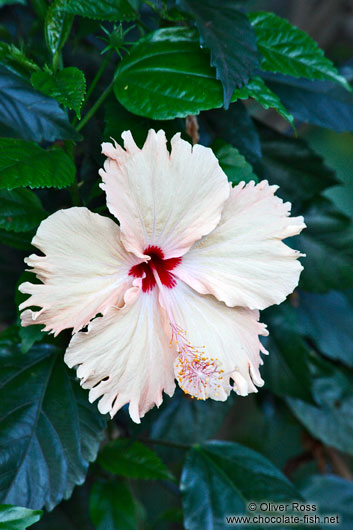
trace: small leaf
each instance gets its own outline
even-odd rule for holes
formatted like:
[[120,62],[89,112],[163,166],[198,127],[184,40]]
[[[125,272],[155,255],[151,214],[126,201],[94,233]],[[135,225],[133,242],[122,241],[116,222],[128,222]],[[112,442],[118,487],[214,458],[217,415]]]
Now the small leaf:
[[346,480],[338,476],[332,475],[312,475],[304,484],[302,490],[302,495],[306,498],[308,503],[315,503],[318,507],[318,512],[321,516],[338,514],[339,518],[339,524],[338,528],[341,530],[350,530],[353,526],[353,516],[351,508],[353,504],[353,484],[351,480]]
[[264,77],[268,86],[278,95],[285,106],[298,120],[334,130],[338,132],[347,131],[353,132],[353,94],[344,89],[336,83],[328,81],[314,81],[281,75],[266,74]]
[[71,159],[63,150],[56,148],[49,150],[45,150],[35,143],[22,140],[6,138],[0,138],[0,188],[12,189],[24,186],[28,186],[32,188],[47,187],[54,187],[61,188],[70,185],[73,181],[75,177],[75,167]]
[[59,107],[58,103],[53,99],[45,96],[32,88],[30,84],[17,75],[0,65],[0,125],[3,131],[2,136],[7,136],[40,142],[45,141],[51,142],[60,139],[64,139],[79,140],[81,137],[70,124],[65,111]]
[[30,74],[35,71],[39,71],[39,68],[32,60],[28,59],[24,53],[14,45],[3,42],[0,42],[0,62],[5,66],[11,71],[27,79]]
[[44,71],[35,72],[32,76],[31,81],[34,88],[49,96],[54,98],[62,105],[75,111],[78,119],[81,119],[80,110],[83,101],[86,88],[86,84],[85,77],[82,71],[75,67],[68,67],[56,72],[52,73]]
[[322,198],[313,203],[307,210],[302,212],[304,216],[307,228],[293,244],[299,250],[306,254],[304,269],[301,274],[300,285],[304,290],[315,292],[326,292],[330,289],[336,289],[341,290],[346,288],[353,287],[353,224],[351,219],[337,210],[330,201]]
[[48,48],[53,55],[61,51],[70,33],[74,17],[64,10],[67,0],[54,0],[48,8],[45,19],[45,36]]
[[236,89],[231,100],[236,101],[239,99],[244,99],[253,98],[266,109],[274,109],[286,120],[294,127],[294,118],[292,114],[288,112],[281,102],[278,96],[267,87],[263,80],[259,77],[255,77],[245,86],[240,89]]
[[248,83],[249,79],[254,76],[259,66],[258,61],[255,34],[246,15],[239,11],[232,0],[221,0],[216,3],[212,0],[179,0],[178,4],[195,18],[200,37],[201,45],[209,48],[211,53],[211,65],[216,67],[217,77],[223,83],[224,97],[224,107],[228,108],[235,88]]
[[260,136],[264,170],[264,176],[268,179],[271,184],[275,184],[280,186],[279,195],[295,204],[301,201],[306,201],[316,196],[326,189],[337,184],[338,181],[333,170],[326,165],[322,157],[315,153],[303,139],[289,137],[276,131],[267,127],[258,125],[258,129]]
[[21,507],[3,504],[4,505],[0,505],[0,529],[5,530],[25,530],[32,525],[41,519],[42,511],[36,511]]
[[75,485],[83,483],[89,465],[96,457],[105,424],[104,417],[88,402],[87,395],[64,364],[62,357],[62,351],[50,344],[40,344],[35,346],[25,355],[21,354],[19,341],[16,336],[2,333],[0,337],[0,390],[6,398],[0,401],[0,444],[1,450],[0,473],[0,501],[5,503],[20,504],[35,509],[45,506],[50,510],[63,499],[70,496]]
[[351,90],[349,84],[345,78],[339,75],[332,62],[327,58],[314,40],[305,32],[292,25],[286,20],[272,13],[266,12],[248,13],[252,24],[255,29],[258,48],[263,57],[260,67],[264,70],[290,75],[297,77],[306,77],[310,79],[330,79],[339,83],[347,89]]
[[96,530],[136,530],[138,527],[137,523],[136,510],[131,493],[127,485],[121,481],[100,481],[94,483],[92,488],[90,500],[90,516],[95,526]]
[[0,189],[0,228],[10,231],[21,232],[25,232],[37,227],[40,222],[46,217],[46,213],[39,199],[31,190],[21,189],[10,191]]
[[221,167],[226,174],[230,182],[234,185],[238,184],[242,181],[247,182],[253,181],[257,183],[259,178],[253,173],[252,167],[240,153],[236,148],[224,142],[217,140],[212,146],[212,148],[215,153]]
[[284,303],[277,307],[267,309],[263,315],[263,318],[268,325],[270,334],[269,338],[266,342],[266,348],[269,352],[269,356],[265,360],[262,370],[262,375],[265,381],[266,386],[279,396],[288,396],[297,397],[301,399],[312,403],[311,381],[309,367],[310,351],[300,334],[296,317],[295,309],[288,303]]
[[106,471],[130,478],[153,479],[173,479],[172,475],[157,455],[150,449],[138,441],[132,442],[128,439],[119,439],[105,445],[99,456],[99,462]]
[[299,297],[297,313],[302,334],[307,336],[314,340],[321,352],[332,360],[338,360],[350,367],[353,367],[353,353],[352,349],[353,337],[353,308],[343,293],[338,291],[331,291],[326,294],[317,294],[305,292],[300,292]]
[[352,441],[353,433],[353,420],[351,412],[353,405],[353,383],[352,374],[346,370],[340,369],[333,364],[316,355],[312,351],[311,355],[310,368],[312,382],[312,389],[316,404],[310,404],[299,399],[287,398],[287,402],[293,413],[312,435],[315,439],[319,439],[325,444],[336,448],[352,455],[353,451]]
[[124,21],[135,20],[137,17],[137,13],[129,0],[101,0],[98,2],[95,0],[75,0],[66,3],[65,8],[66,12],[97,20],[118,21]]
[[300,495],[284,475],[268,460],[258,453],[246,447],[236,443],[219,441],[210,441],[194,447],[187,456],[182,473],[180,486],[182,494],[184,513],[184,526],[189,530],[198,530],[202,529],[215,530],[227,528],[226,516],[245,513],[248,501],[263,501],[270,498],[273,503],[283,503],[287,501],[300,499]]

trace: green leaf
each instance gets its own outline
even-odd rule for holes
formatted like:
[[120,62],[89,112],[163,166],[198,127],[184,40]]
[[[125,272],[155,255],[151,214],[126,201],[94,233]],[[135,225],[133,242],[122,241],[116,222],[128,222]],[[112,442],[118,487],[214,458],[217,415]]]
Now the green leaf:
[[5,138],[0,138],[0,188],[12,189],[24,186],[28,186],[32,188],[47,187],[53,187],[62,188],[71,184],[75,177],[75,167],[70,157],[62,150],[58,148],[54,148],[50,150],[43,149],[35,143],[17,139]]
[[140,442],[136,441],[132,442],[128,439],[118,439],[105,445],[99,456],[99,462],[105,470],[115,474],[131,478],[150,479],[173,479],[173,476],[157,455],[150,449]]
[[71,14],[67,13],[64,9],[67,3],[67,0],[54,0],[49,6],[46,14],[44,26],[45,32],[45,37],[48,48],[53,56],[59,52],[60,52],[69,36],[74,18]]
[[45,332],[42,332],[44,325],[33,325],[31,326],[23,327],[21,326],[19,330],[19,336],[21,340],[21,344],[20,348],[22,353],[27,353],[31,349],[34,344],[43,340],[45,336]]
[[258,163],[259,159],[262,155],[260,141],[258,133],[253,121],[243,102],[239,101],[230,106],[229,110],[217,109],[202,114],[209,128],[213,131],[216,138],[221,138],[238,149],[243,156],[253,165]]
[[299,333],[295,310],[291,305],[287,303],[267,310],[263,315],[263,319],[268,323],[270,335],[268,341],[266,341],[266,347],[269,352],[269,356],[264,359],[264,365],[261,371],[266,385],[276,394],[280,396],[288,396],[297,397],[312,403],[311,382],[309,368],[309,363],[310,351],[305,342]]
[[32,60],[28,59],[24,53],[13,44],[9,44],[5,42],[0,42],[0,62],[5,66],[11,71],[27,79],[30,74],[35,71],[39,71],[39,68]]
[[320,292],[326,292],[330,289],[342,290],[353,286],[353,225],[350,218],[336,210],[330,201],[322,198],[311,205],[307,211],[302,212],[308,228],[295,240],[294,247],[305,253],[304,268],[301,275],[300,286],[307,291]]
[[353,367],[353,353],[352,349],[353,337],[353,308],[342,292],[336,291],[331,291],[326,294],[317,294],[304,292],[300,292],[297,312],[302,334],[307,336],[314,340],[321,352],[332,360],[338,360],[350,367]]
[[276,184],[280,186],[279,195],[284,198],[296,204],[300,201],[311,199],[316,196],[329,187],[338,184],[334,171],[327,167],[322,157],[315,153],[303,139],[289,137],[264,126],[258,126],[258,130],[260,135],[264,169],[264,175],[272,184]]
[[252,181],[258,182],[258,178],[253,172],[252,167],[240,153],[236,148],[217,139],[212,146],[214,152],[219,161],[220,166],[226,174],[230,182],[235,185],[243,181],[248,182]]
[[9,232],[5,230],[0,229],[0,243],[16,249],[25,250],[31,250],[31,241],[34,235],[34,232],[27,232],[21,233]]
[[184,443],[194,443],[206,440],[214,435],[218,431],[222,424],[227,413],[234,403],[235,396],[232,394],[226,402],[219,402],[212,400],[203,401],[193,400],[187,397],[181,390],[177,390],[172,399],[165,398],[161,408],[153,419],[150,433],[152,438]]
[[294,487],[282,473],[268,460],[258,453],[237,443],[218,441],[211,441],[195,447],[190,451],[186,459],[182,473],[180,486],[182,494],[184,513],[184,525],[187,530],[219,530],[227,528],[225,516],[245,513],[248,501],[263,501],[270,498],[272,502],[283,503],[290,500],[298,500],[300,496]]
[[0,0],[0,8],[6,5],[20,4],[24,5],[26,4],[26,0]]
[[244,99],[253,98],[266,109],[274,109],[286,120],[294,127],[294,118],[292,114],[288,112],[281,102],[278,96],[267,87],[263,80],[259,77],[255,77],[245,86],[235,91],[232,98],[233,102],[239,99]]
[[21,232],[25,232],[37,227],[40,222],[46,217],[46,213],[38,197],[32,192],[26,189],[21,189],[10,191],[0,189],[0,228],[10,231]]
[[[209,57],[206,51],[199,49],[196,31],[183,27],[160,29],[143,37],[131,48],[130,53],[120,62],[117,70],[114,91],[117,98],[126,109],[133,113],[150,118],[163,120],[179,117],[184,117],[190,114],[197,114],[202,110],[221,107],[223,102],[221,86],[217,80],[214,69],[209,65]],[[246,86],[236,90],[232,96],[232,100],[253,98],[266,108],[275,108],[292,123],[294,119],[284,108],[276,95],[267,88],[261,78],[257,77],[249,82]]]
[[0,506],[0,529],[7,530],[24,530],[38,521],[41,517],[43,511],[36,511],[21,507],[4,504]]
[[82,71],[75,67],[67,67],[57,72],[51,73],[47,71],[43,71],[35,72],[31,78],[32,85],[38,90],[47,95],[54,98],[62,105],[75,111],[78,119],[81,119],[80,109],[83,102],[86,88],[86,84],[85,77]]
[[1,334],[0,339],[0,390],[6,398],[0,401],[0,446],[1,450],[0,475],[0,502],[22,504],[30,508],[36,509],[45,505],[47,509],[51,509],[64,498],[68,498],[76,484],[80,484],[84,481],[89,463],[95,459],[105,424],[104,417],[88,401],[87,392],[83,390],[63,362],[61,351],[52,345],[43,343],[35,346],[25,356],[21,353],[18,339]]
[[66,3],[65,8],[66,12],[97,20],[118,21],[124,21],[135,20],[138,16],[132,4],[129,0],[101,0],[98,2],[95,0],[74,0]]
[[291,75],[297,77],[305,77],[312,80],[317,79],[330,79],[339,83],[347,89],[351,90],[349,84],[345,78],[339,75],[332,62],[327,58],[314,40],[305,32],[292,25],[286,20],[272,13],[266,12],[256,12],[248,15],[256,33],[257,43],[258,48],[263,57],[261,64],[261,68],[268,71]]
[[330,128],[338,132],[347,131],[353,131],[353,94],[349,92],[336,83],[328,81],[313,81],[305,79],[300,79],[288,76],[267,74],[264,77],[267,84],[279,97],[288,110],[299,120],[326,128]]
[[317,405],[310,404],[299,399],[287,398],[287,402],[293,413],[312,435],[316,439],[320,439],[323,443],[353,455],[352,441],[353,433],[353,420],[351,412],[353,405],[353,381],[352,374],[346,370],[338,368],[333,364],[311,353],[310,368],[312,383],[312,391]]
[[79,140],[81,137],[70,124],[64,110],[60,108],[57,102],[53,99],[47,97],[35,90],[24,80],[7,69],[0,65],[0,125],[3,131],[6,131],[2,135],[40,142],[45,141],[51,142],[60,139],[64,139]]
[[353,485],[351,481],[334,475],[312,475],[306,482],[303,487],[302,492],[308,503],[315,503],[318,507],[318,511],[321,516],[339,514],[339,524],[338,528],[341,530],[350,530],[353,526],[353,514],[351,508],[353,504]]
[[232,0],[221,0],[216,3],[212,0],[179,0],[179,5],[194,17],[200,36],[201,46],[209,47],[211,54],[211,65],[216,67],[217,77],[222,82],[224,94],[224,106],[228,108],[235,88],[248,83],[249,79],[254,76],[259,66],[258,61],[255,33],[246,15],[239,10]]
[[92,488],[90,503],[90,516],[95,526],[96,530],[136,530],[137,526],[136,510],[131,493],[127,485],[121,481],[106,481],[104,482],[95,482]]

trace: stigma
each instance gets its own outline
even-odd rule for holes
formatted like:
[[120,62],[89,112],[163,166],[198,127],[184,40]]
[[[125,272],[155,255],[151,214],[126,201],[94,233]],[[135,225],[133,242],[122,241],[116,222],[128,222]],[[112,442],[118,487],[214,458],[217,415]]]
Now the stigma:
[[175,375],[180,387],[184,392],[194,398],[201,400],[205,400],[209,398],[217,399],[221,399],[223,394],[224,382],[224,372],[221,368],[219,360],[214,357],[210,358],[205,355],[205,347],[194,347],[186,337],[186,332],[176,325],[171,323],[172,331],[171,345],[174,340],[179,354],[174,365]]

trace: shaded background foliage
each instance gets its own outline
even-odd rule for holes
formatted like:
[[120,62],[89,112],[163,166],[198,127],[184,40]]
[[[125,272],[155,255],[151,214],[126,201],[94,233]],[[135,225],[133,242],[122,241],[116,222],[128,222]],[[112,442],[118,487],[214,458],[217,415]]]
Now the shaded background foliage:
[[[247,513],[247,502],[267,499],[272,502],[300,501],[318,505],[318,514],[340,514],[339,528],[353,528],[353,391],[352,310],[353,300],[352,249],[353,171],[352,167],[353,97],[349,84],[353,78],[353,9],[350,1],[202,0],[150,1],[130,0],[0,0],[0,328],[0,528],[113,530],[152,529],[220,530],[227,527],[225,515]],[[100,143],[130,128],[141,146],[149,128],[164,128],[169,136],[180,130],[185,139],[212,146],[231,182],[267,179],[280,186],[279,195],[293,204],[293,214],[304,214],[308,228],[292,245],[307,254],[299,287],[282,306],[271,307],[261,315],[271,331],[265,347],[271,352],[262,369],[265,385],[258,394],[243,398],[232,395],[226,403],[193,401],[179,391],[135,426],[123,408],[112,422],[100,415],[61,358],[70,334],[64,332],[55,340],[36,327],[20,329],[17,308],[22,299],[15,287],[27,277],[22,259],[31,251],[31,240],[40,221],[58,209],[80,204],[108,216],[96,169],[102,165]],[[314,41],[291,24],[308,32],[325,51],[325,56]]]

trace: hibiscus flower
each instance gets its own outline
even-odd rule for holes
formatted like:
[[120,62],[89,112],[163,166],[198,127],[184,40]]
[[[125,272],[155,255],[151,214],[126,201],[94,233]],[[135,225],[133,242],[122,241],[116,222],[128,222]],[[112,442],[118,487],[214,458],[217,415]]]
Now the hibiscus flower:
[[[267,353],[258,337],[267,334],[265,326],[259,322],[259,310],[282,302],[297,285],[302,266],[297,259],[300,255],[281,240],[299,233],[305,226],[302,217],[290,217],[290,205],[274,195],[278,186],[270,186],[267,181],[242,183],[232,188],[211,149],[198,145],[192,147],[177,134],[171,139],[171,153],[167,150],[165,132],[151,130],[142,149],[137,147],[129,131],[122,134],[125,150],[117,144],[104,143],[101,150],[107,158],[100,172],[109,210],[119,221],[120,225],[83,207],[75,207],[58,211],[42,222],[32,242],[44,255],[31,255],[25,261],[42,283],[22,283],[20,292],[32,295],[20,306],[23,325],[44,324],[44,330],[57,334],[65,328],[73,328],[73,336],[64,357],[69,367],[76,367],[82,386],[88,389],[90,402],[99,398],[99,411],[113,415],[128,402],[131,417],[136,423],[152,406],[161,404],[164,392],[172,396],[176,379],[182,389],[195,398],[225,400],[232,390],[244,396],[263,384],[258,367],[263,363],[259,352]],[[39,312],[27,308],[32,306],[40,307]]]

